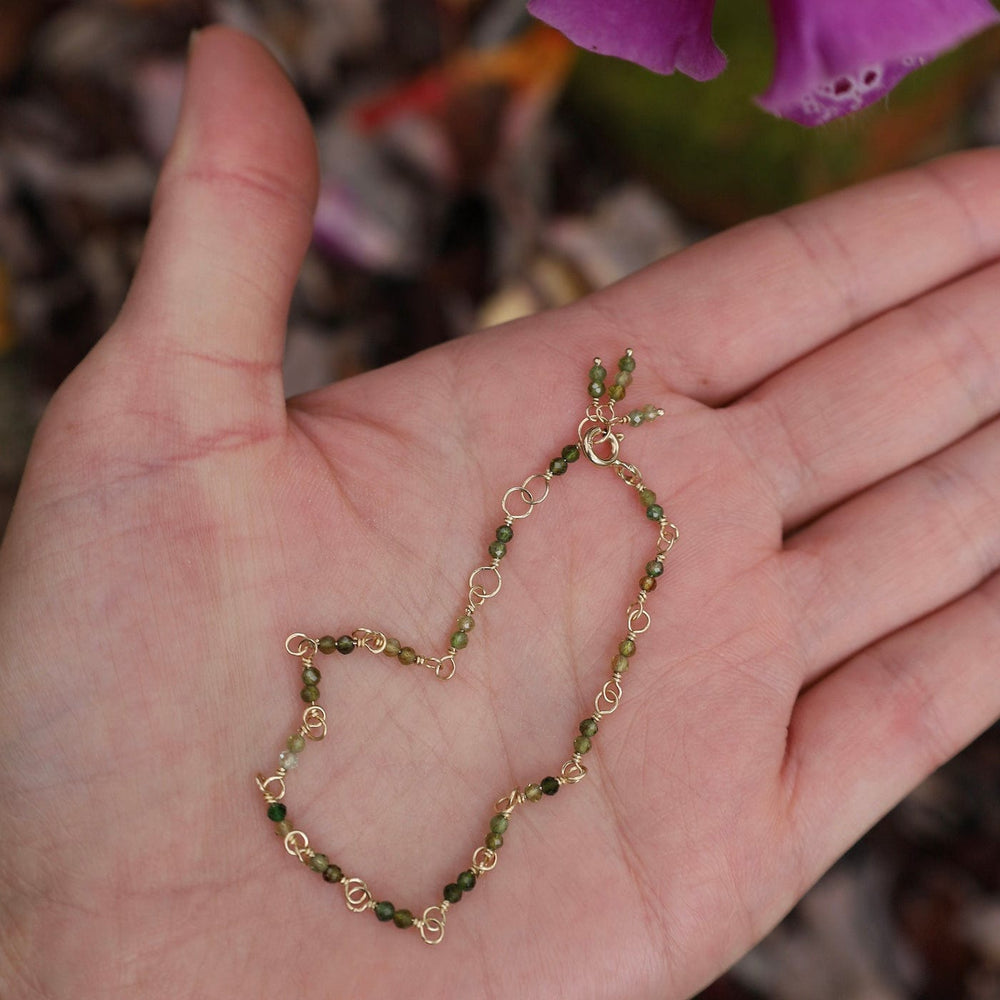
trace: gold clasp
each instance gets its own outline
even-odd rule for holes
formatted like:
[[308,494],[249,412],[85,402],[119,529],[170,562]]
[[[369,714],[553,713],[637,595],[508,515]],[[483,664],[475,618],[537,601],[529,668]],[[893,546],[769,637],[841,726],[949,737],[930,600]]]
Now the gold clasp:
[[[623,435],[614,433],[610,425],[596,425],[580,436],[580,441],[583,449],[590,461],[599,466],[605,467],[618,464],[620,445]],[[610,453],[603,457],[596,450],[606,444],[610,446]]]

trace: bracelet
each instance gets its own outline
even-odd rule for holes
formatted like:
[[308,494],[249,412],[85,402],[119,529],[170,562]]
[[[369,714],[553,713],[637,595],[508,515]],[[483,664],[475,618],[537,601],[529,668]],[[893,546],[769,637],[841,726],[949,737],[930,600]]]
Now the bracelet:
[[[590,750],[602,719],[616,711],[622,696],[622,679],[637,648],[637,637],[648,630],[651,620],[644,605],[663,571],[665,558],[679,537],[678,529],[667,517],[636,467],[619,459],[622,435],[616,427],[637,426],[663,416],[663,410],[650,405],[616,417],[615,404],[623,399],[636,365],[631,348],[618,360],[618,371],[610,385],[605,385],[608,372],[597,357],[589,372],[589,404],[578,428],[578,441],[563,448],[544,473],[532,473],[522,484],[509,488],[500,500],[504,518],[488,548],[491,561],[473,570],[468,581],[468,599],[442,656],[427,656],[374,628],[357,628],[350,634],[314,638],[295,632],[285,640],[285,650],[301,662],[302,700],[307,703],[299,729],[288,737],[272,775],[256,774],[256,785],[267,805],[267,814],[288,853],[327,882],[342,885],[347,907],[354,912],[373,911],[377,919],[403,929],[415,927],[426,944],[442,942],[448,911],[496,864],[513,811],[524,803],[536,803],[583,779],[588,771],[582,760]],[[645,565],[636,596],[626,611],[626,630],[611,660],[611,676],[596,695],[593,712],[581,721],[571,756],[556,775],[514,789],[497,800],[484,842],[474,850],[470,866],[444,887],[441,901],[425,908],[420,915],[375,896],[364,879],[350,874],[312,847],[307,835],[293,826],[284,803],[286,781],[309,742],[322,740],[327,732],[327,715],[319,703],[321,673],[314,662],[318,654],[349,654],[358,649],[395,658],[400,664],[424,666],[444,681],[455,675],[456,656],[469,645],[477,611],[503,587],[499,566],[514,536],[514,522],[524,521],[548,496],[551,480],[566,473],[583,453],[596,466],[613,468],[621,480],[636,491],[648,518],[659,529],[654,555]]]

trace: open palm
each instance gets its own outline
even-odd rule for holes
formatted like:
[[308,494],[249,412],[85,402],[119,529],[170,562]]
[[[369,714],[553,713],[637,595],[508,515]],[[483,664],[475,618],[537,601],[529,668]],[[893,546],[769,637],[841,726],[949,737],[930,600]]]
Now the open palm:
[[[851,842],[928,772],[990,724],[1000,707],[989,656],[1000,638],[997,610],[1000,309],[1000,159],[993,151],[958,157],[726,233],[571,308],[469,338],[285,404],[279,369],[287,304],[308,235],[316,179],[309,127],[286,80],[258,45],[227,29],[209,29],[194,46],[182,127],[161,181],[141,270],[118,322],[57,395],[40,430],[0,557],[0,632],[4,653],[0,770],[8,817],[0,827],[0,994],[12,998],[469,996],[688,997],[763,935]],[[595,738],[586,781],[514,811],[497,867],[451,909],[441,947],[345,908],[343,893],[287,856],[254,783],[301,722],[299,663],[282,649],[285,636],[380,629],[427,653],[442,651],[502,515],[499,498],[575,440],[593,356],[612,361],[629,345],[638,363],[628,401],[661,405],[664,419],[627,432],[621,456],[639,467],[682,533],[648,606],[652,621],[623,680],[624,702]],[[366,651],[317,659],[330,734],[305,752],[284,800],[313,845],[383,898],[419,913],[469,864],[501,793],[557,772],[604,679],[657,531],[613,472],[580,460],[514,532],[497,597],[484,605],[453,680]]]

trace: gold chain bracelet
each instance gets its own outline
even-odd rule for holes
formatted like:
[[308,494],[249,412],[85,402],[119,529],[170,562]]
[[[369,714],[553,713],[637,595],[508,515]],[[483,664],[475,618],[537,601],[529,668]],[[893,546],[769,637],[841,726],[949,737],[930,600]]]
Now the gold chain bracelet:
[[[449,908],[475,887],[477,880],[495,867],[512,812],[520,805],[556,794],[561,786],[579,782],[588,774],[582,758],[589,752],[600,721],[618,708],[622,695],[622,679],[636,650],[636,639],[651,626],[645,604],[663,570],[664,559],[678,539],[678,529],[666,516],[636,467],[620,460],[621,426],[637,426],[663,415],[663,410],[653,406],[633,410],[626,416],[615,416],[615,404],[623,399],[636,365],[631,348],[618,360],[618,371],[610,385],[606,385],[607,371],[597,357],[589,372],[589,405],[578,427],[578,442],[564,447],[544,473],[535,473],[505,492],[500,503],[505,517],[488,549],[492,561],[473,570],[469,578],[468,599],[443,656],[427,656],[376,629],[358,628],[348,635],[314,638],[295,632],[285,640],[285,651],[300,660],[303,686],[300,697],[307,703],[300,728],[287,739],[286,747],[279,754],[279,766],[270,776],[256,775],[256,785],[267,804],[267,813],[289,854],[330,883],[341,884],[348,908],[354,912],[373,911],[378,921],[394,923],[397,928],[415,928],[428,945],[442,942]],[[636,598],[626,609],[626,631],[611,661],[611,676],[596,695],[593,712],[580,723],[571,758],[562,765],[559,774],[514,789],[496,800],[485,841],[473,852],[471,865],[444,888],[442,900],[424,909],[419,916],[384,899],[377,900],[364,879],[351,875],[310,846],[308,835],[292,826],[284,802],[286,779],[309,742],[322,740],[327,732],[326,711],[318,704],[321,673],[314,664],[317,654],[350,653],[359,648],[432,670],[443,681],[454,676],[456,656],[468,645],[478,608],[501,591],[500,564],[514,535],[513,522],[524,520],[547,498],[552,478],[563,475],[582,453],[597,467],[613,467],[621,480],[636,491],[648,518],[659,530],[655,553],[645,566]]]

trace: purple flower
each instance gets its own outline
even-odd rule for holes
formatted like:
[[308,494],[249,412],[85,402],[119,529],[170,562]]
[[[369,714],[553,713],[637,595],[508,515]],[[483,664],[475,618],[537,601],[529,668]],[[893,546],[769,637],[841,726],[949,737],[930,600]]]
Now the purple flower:
[[[1000,20],[1000,16],[988,0],[770,0],[777,41],[775,74],[770,88],[758,99],[761,106],[776,115],[807,125],[818,125],[871,104],[887,94],[908,72]],[[528,9],[582,47],[633,61],[661,73],[681,72],[701,81],[721,73],[726,59],[712,40],[711,29],[714,0],[529,0]]]

